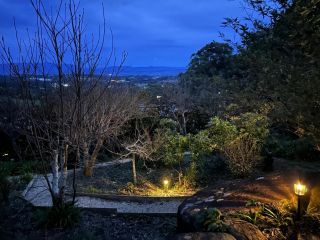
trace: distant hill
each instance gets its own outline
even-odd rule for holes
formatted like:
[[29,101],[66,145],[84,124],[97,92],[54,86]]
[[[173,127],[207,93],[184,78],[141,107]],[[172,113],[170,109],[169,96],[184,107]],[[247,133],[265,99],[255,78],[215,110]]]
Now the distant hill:
[[139,76],[137,75],[152,76],[176,76],[185,71],[186,71],[186,68],[180,67],[167,67],[163,66],[163,67],[158,66],[140,67],[136,67],[124,66],[121,70],[119,75],[123,76],[134,75]]
[[[123,66],[120,71],[119,75],[122,76],[176,76],[186,70],[186,68],[182,67],[175,67],[157,66],[135,67],[127,66]],[[45,63],[45,71],[50,75],[56,75],[57,71],[54,64],[49,63]],[[5,64],[0,64],[0,75],[9,75],[9,65]],[[114,72],[112,67],[108,67],[106,71],[106,74],[110,74]],[[65,72],[71,72],[72,66],[73,65],[68,65]],[[98,68],[96,73],[102,73],[100,72],[104,70],[102,68]],[[19,64],[17,65],[20,67],[23,65]]]

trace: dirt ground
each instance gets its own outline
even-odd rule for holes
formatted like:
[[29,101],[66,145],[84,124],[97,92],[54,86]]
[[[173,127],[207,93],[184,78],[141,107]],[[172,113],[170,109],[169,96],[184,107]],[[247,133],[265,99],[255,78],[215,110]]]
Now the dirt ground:
[[169,236],[175,234],[176,228],[176,217],[172,216],[157,216],[135,215],[129,215],[101,214],[88,211],[82,211],[81,216],[81,222],[71,229],[49,229],[51,230],[42,229],[38,226],[34,208],[29,205],[23,200],[16,196],[11,196],[9,205],[0,207],[0,239],[3,240],[38,240],[43,239],[58,240],[100,240],[117,239],[130,240],[139,239],[143,240],[154,239],[158,240],[165,239]]
[[[128,195],[128,193],[124,193],[122,190],[127,188],[129,184],[133,182],[131,162],[127,162],[129,163],[124,163],[112,165],[113,166],[95,168],[93,177],[86,177],[79,171],[76,176],[77,182],[77,191],[84,193],[93,193],[97,194],[101,193],[103,194]],[[162,181],[164,178],[175,179],[174,171],[166,168],[160,168],[156,170],[152,169],[147,170],[140,167],[138,167],[137,172],[138,180],[138,184],[142,184],[148,182],[162,188]],[[71,191],[72,181],[71,176],[68,180],[69,191]]]

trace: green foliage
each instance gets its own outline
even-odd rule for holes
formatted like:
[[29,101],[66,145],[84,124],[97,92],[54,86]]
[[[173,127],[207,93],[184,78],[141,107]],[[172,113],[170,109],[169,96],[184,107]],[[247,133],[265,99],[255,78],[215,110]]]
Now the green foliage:
[[228,69],[230,65],[232,54],[232,48],[228,44],[215,42],[211,42],[201,49],[196,53],[192,55],[191,61],[189,65],[188,73],[195,75],[204,75],[208,76],[223,75]]
[[256,113],[249,112],[247,113],[241,114],[240,117],[234,119],[236,125],[239,130],[240,134],[247,134],[251,137],[249,138],[255,139],[256,144],[263,144],[267,137],[268,137],[269,133],[268,126],[269,128],[268,118],[264,115]]
[[209,140],[210,138],[211,148],[214,149],[221,149],[226,145],[231,142],[237,137],[239,133],[237,127],[229,121],[223,120],[217,117],[213,117],[210,122],[208,129],[206,129]]
[[251,209],[246,212],[239,212],[236,216],[243,220],[244,220],[256,225],[263,225],[267,224],[278,228],[281,227],[287,227],[294,224],[293,220],[293,216],[291,206],[292,205],[281,202],[276,205],[270,204],[264,204],[260,202],[253,200],[249,200],[246,205],[248,207],[255,207],[255,209]]
[[227,232],[228,228],[226,224],[224,222],[224,217],[221,212],[221,211],[216,208],[209,208],[207,209],[197,216],[197,222],[201,224],[205,229],[206,231],[215,232]]
[[263,205],[261,208],[261,215],[268,217],[271,221],[272,224],[277,227],[284,226],[288,226],[293,224],[293,215],[289,212],[287,210],[278,208],[274,206],[269,206]]
[[160,120],[159,124],[159,128],[165,131],[169,130],[175,132],[179,131],[178,130],[178,123],[175,121],[169,118],[164,118]]
[[184,136],[179,134],[179,133],[168,130],[164,132],[163,132],[161,136],[163,139],[163,145],[160,151],[160,154],[162,154],[164,163],[168,165],[173,165],[180,164],[183,162],[184,158],[184,154],[185,152],[188,148],[188,144],[189,140],[188,136]]
[[305,137],[294,139],[288,139],[276,137],[271,137],[273,138],[269,138],[266,144],[266,147],[273,155],[289,159],[304,160],[311,160],[315,159],[315,152],[316,154],[315,147],[315,142],[311,139],[307,137]]
[[268,121],[265,115],[254,113],[246,113],[236,117],[232,117],[231,120],[223,120],[217,117],[213,118],[210,123],[208,129],[204,130],[202,134],[207,138],[205,138],[208,142],[205,146],[210,146],[206,148],[212,151],[213,150],[220,150],[227,158],[227,164],[232,174],[238,177],[248,176],[260,162],[260,152],[263,144],[269,133],[268,128]]
[[215,148],[215,147],[212,143],[212,141],[210,137],[209,136],[208,131],[204,130],[205,131],[200,131],[199,133],[190,136],[190,142],[189,146],[191,153],[191,157],[193,161],[197,161],[206,156],[210,155]]
[[196,163],[197,162],[192,161],[187,169],[184,178],[184,182],[185,180],[186,185],[192,186],[196,186],[197,185],[198,177],[198,167]]
[[250,212],[244,212],[238,213],[238,217],[241,219],[246,221],[255,225],[257,225],[259,219],[261,215],[260,211],[250,210],[248,211]]
[[[299,136],[312,136],[316,141],[316,147],[320,142],[320,95],[319,72],[320,66],[320,51],[318,46],[320,41],[320,0],[279,0],[271,1],[249,0],[244,1],[250,11],[249,17],[242,20],[238,17],[225,19],[224,25],[233,29],[240,39],[237,43],[233,43],[227,38],[226,42],[234,44],[237,48],[236,53],[232,54],[232,48],[225,43],[211,43],[205,46],[193,55],[187,73],[180,75],[180,85],[188,85],[193,99],[202,99],[203,94],[210,102],[209,106],[202,104],[202,112],[209,112],[213,115],[224,116],[229,114],[238,116],[242,113],[256,111],[266,104],[271,106],[268,115],[273,123],[284,123],[294,128],[296,132],[299,132]],[[238,126],[254,133],[253,138],[264,139],[264,120],[260,118],[262,130],[253,128],[249,125]]]
[[78,208],[73,204],[69,203],[64,203],[66,204],[59,204],[52,207],[48,209],[38,209],[35,213],[35,219],[40,226],[47,228],[68,228],[73,226],[79,222],[80,220],[81,215],[80,213],[80,209]]

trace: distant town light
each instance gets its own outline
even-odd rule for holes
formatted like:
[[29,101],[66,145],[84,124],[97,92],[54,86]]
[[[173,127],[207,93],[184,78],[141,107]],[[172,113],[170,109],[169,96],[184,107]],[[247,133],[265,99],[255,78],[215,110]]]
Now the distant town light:
[[8,153],[4,153],[3,156],[8,156],[9,154]]

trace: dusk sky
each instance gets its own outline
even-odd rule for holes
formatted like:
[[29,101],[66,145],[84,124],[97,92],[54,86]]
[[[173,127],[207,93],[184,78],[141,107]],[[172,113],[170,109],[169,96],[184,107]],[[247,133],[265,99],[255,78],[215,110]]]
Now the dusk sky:
[[[222,28],[221,23],[225,17],[230,17],[243,16],[243,9],[241,5],[241,0],[125,0],[103,0],[104,4],[107,21],[107,26],[111,28],[113,32],[116,51],[119,55],[123,50],[129,54],[125,65],[132,66],[170,66],[183,67],[187,65],[190,59],[191,54],[213,40],[222,41],[219,37],[219,31],[223,32],[232,37],[233,35],[231,30]],[[18,28],[22,37],[27,28],[32,30],[35,22],[35,17],[31,6],[28,0],[0,0],[0,35],[4,36],[6,41],[12,46],[15,39],[15,33],[13,27],[13,18],[15,17]],[[97,26],[102,23],[101,0],[83,0],[82,4],[85,11],[87,27],[87,31],[95,34],[97,30]]]

